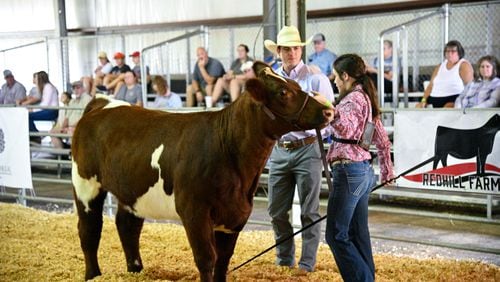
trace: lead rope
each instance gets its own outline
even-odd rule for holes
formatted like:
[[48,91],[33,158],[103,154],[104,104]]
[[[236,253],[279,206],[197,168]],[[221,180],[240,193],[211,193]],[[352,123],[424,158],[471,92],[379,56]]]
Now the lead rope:
[[[291,235],[284,238],[268,248],[241,264],[229,271],[228,274],[235,271],[254,260],[278,246],[297,235],[313,226],[327,218],[327,215],[325,215],[320,218],[316,220],[305,226]],[[380,188],[415,170],[433,161],[437,157],[434,156],[424,161],[405,171],[397,176],[386,181],[372,188],[371,191],[372,192]],[[328,171],[325,155],[323,147],[321,135],[317,129],[318,138],[320,146],[323,163],[325,166],[325,172],[327,180],[329,190],[331,194],[333,188],[331,182]]]

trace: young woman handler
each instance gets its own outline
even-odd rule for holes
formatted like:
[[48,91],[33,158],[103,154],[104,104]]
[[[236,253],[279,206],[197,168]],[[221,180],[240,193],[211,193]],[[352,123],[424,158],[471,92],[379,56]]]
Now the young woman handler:
[[[390,142],[380,119],[380,110],[377,103],[377,95],[374,85],[366,73],[366,67],[362,58],[354,54],[347,54],[339,57],[334,64],[335,83],[339,90],[340,96],[335,102],[335,115],[331,125],[333,129],[334,141],[327,154],[327,158],[331,166],[333,177],[333,191],[329,196],[327,216],[326,240],[333,253],[334,257],[344,281],[374,281],[375,270],[368,227],[368,205],[369,193],[375,182],[373,169],[370,164],[371,155],[367,148],[371,143],[376,146],[380,165],[381,180],[385,181],[393,178],[393,167],[390,156]],[[362,138],[364,131],[366,136],[371,135],[373,139],[367,138]]]

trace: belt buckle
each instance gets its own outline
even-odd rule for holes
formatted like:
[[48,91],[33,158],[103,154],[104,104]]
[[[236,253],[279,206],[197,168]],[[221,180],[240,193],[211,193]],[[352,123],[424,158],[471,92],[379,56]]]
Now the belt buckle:
[[293,142],[291,141],[281,141],[283,142],[279,142],[281,143],[281,147],[282,147],[286,150],[291,150],[291,148],[293,144]]

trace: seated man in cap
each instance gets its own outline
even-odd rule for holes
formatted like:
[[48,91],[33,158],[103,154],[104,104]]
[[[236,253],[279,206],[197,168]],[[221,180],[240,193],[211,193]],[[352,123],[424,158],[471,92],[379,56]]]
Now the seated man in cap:
[[6,104],[19,105],[26,97],[26,89],[22,84],[15,80],[14,76],[10,70],[5,70],[3,72],[6,83],[2,85],[0,93],[0,104]]
[[197,63],[195,66],[193,74],[192,83],[186,90],[186,103],[188,107],[193,107],[196,103],[200,104],[203,102],[204,96],[211,96],[217,79],[223,76],[225,72],[224,68],[221,62],[213,58],[208,56],[206,49],[202,47],[198,47],[196,52],[197,54]]
[[[322,168],[321,155],[316,135],[315,130],[295,131],[281,136],[273,150],[269,159],[268,210],[277,242],[293,234],[293,228],[289,220],[289,213],[292,207],[293,199],[296,186],[301,207],[301,224],[305,226],[319,219],[319,198],[322,176]],[[333,91],[329,80],[323,73],[313,73],[309,66],[305,65],[302,60],[303,46],[309,44],[311,39],[302,43],[298,29],[293,26],[284,26],[278,34],[276,43],[270,40],[264,40],[265,47],[274,54],[278,54],[282,61],[282,66],[278,68],[276,72],[283,77],[296,81],[304,92],[316,91],[324,95],[323,100],[333,101]],[[302,253],[298,263],[299,273],[310,272],[314,270],[317,251],[321,235],[320,225],[316,225],[302,232]],[[295,247],[294,240],[288,240],[279,245],[276,250],[276,264],[283,266],[295,267]],[[326,128],[321,131],[323,140],[331,135],[330,128]]]
[[103,82],[104,88],[100,88],[100,90],[106,91],[113,91],[113,94],[116,94],[119,89],[124,82],[124,74],[132,69],[125,63],[125,56],[122,52],[117,52],[114,56],[115,61],[116,65],[112,69],[109,74],[106,75]]
[[[131,57],[134,64],[134,66],[132,69],[133,73],[134,72],[138,83],[142,83],[141,74],[141,62],[140,52],[138,51],[136,51],[129,55],[129,57]],[[147,84],[151,83],[150,70],[149,66],[146,66],[146,70]]]
[[325,40],[325,36],[321,33],[317,33],[313,38],[314,50],[316,51],[308,57],[308,62],[319,67],[322,73],[326,75],[330,80],[334,79],[332,72],[332,66],[337,57],[337,55],[326,48]]
[[[72,85],[73,94],[74,98],[70,100],[68,106],[71,107],[79,108],[82,110],[66,110],[64,118],[61,125],[59,123],[49,132],[54,133],[67,133],[72,135],[77,124],[83,113],[83,111],[86,106],[93,98],[86,92],[82,81],[74,81]],[[63,144],[61,138],[57,137],[51,137],[52,145],[56,148],[63,148]]]
[[92,85],[87,85],[87,90],[91,89],[90,92],[91,95],[94,96],[97,88],[95,87],[103,85],[103,81],[105,76],[110,73],[113,67],[107,56],[106,52],[101,51],[98,55],[99,64],[98,66],[94,71],[94,78],[92,83],[90,83],[92,78],[88,77],[84,77],[83,80]]

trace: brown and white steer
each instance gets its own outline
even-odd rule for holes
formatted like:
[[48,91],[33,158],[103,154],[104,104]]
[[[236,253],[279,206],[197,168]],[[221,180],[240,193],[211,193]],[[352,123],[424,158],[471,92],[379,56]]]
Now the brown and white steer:
[[246,92],[235,102],[221,111],[185,114],[178,114],[149,110],[129,105],[123,102],[96,98],[88,106],[74,133],[72,148],[73,161],[72,174],[74,193],[79,218],[78,227],[80,240],[85,259],[85,279],[91,279],[101,274],[98,263],[97,254],[101,234],[103,205],[107,192],[113,193],[119,203],[116,217],[116,224],[126,259],[128,272],[140,272],[143,267],[139,250],[139,240],[144,218],[161,219],[180,218],[186,231],[201,281],[225,281],[228,267],[239,233],[245,225],[252,210],[254,193],[267,159],[278,137],[292,130],[322,127],[332,118],[334,112],[301,90],[296,82],[279,77],[264,63],[256,62],[253,67],[258,78],[249,80],[246,85]]

